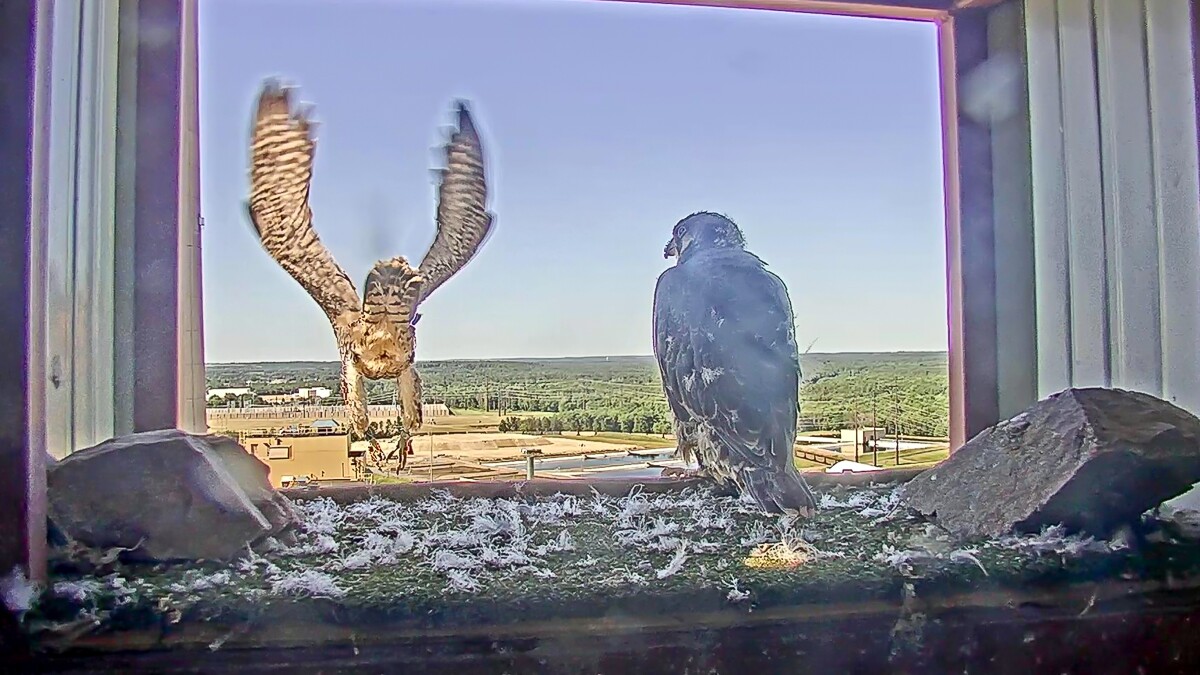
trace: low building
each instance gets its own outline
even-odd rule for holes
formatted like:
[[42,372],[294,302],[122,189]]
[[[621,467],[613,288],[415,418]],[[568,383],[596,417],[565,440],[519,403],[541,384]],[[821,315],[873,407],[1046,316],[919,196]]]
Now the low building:
[[215,397],[223,399],[230,396],[237,397],[253,394],[252,389],[247,387],[239,387],[237,388],[220,388],[208,389],[206,393],[206,399],[210,399]]
[[332,433],[323,429],[318,431],[309,427],[300,427],[274,433],[260,430],[239,433],[239,441],[247,451],[265,463],[269,469],[269,480],[274,487],[286,487],[312,481],[329,482],[357,480],[361,477],[360,466],[361,452],[352,451],[348,433]]
[[452,414],[447,405],[443,403],[430,403],[422,405],[423,413],[423,418],[434,418],[447,417]]
[[266,404],[273,405],[307,403],[309,402],[320,401],[331,396],[332,392],[329,388],[321,387],[303,387],[294,392],[286,394],[272,394],[264,395],[260,397]]
[[884,438],[886,434],[886,429],[882,427],[863,427],[855,429],[840,429],[840,440],[841,444],[854,445],[861,447],[865,447],[869,442],[878,440]]

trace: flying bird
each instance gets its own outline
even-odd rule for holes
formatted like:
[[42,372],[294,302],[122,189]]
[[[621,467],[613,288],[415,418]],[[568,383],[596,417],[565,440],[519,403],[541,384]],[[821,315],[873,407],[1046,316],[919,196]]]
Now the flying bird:
[[[493,215],[487,211],[487,185],[482,144],[465,101],[456,102],[457,123],[444,147],[445,167],[437,171],[437,234],[418,266],[414,267],[402,255],[377,262],[367,276],[361,301],[352,281],[317,236],[309,196],[315,148],[315,128],[310,108],[294,108],[290,91],[273,78],[265,81],[258,98],[251,132],[249,218],[265,251],[311,295],[330,320],[341,359],[341,388],[353,431],[371,441],[372,451],[381,460],[382,452],[368,429],[369,419],[363,379],[395,378],[400,396],[402,425],[408,436],[422,424],[421,380],[414,366],[415,331],[420,303],[474,258],[492,229]],[[400,450],[402,465],[408,452]]]
[[747,495],[766,512],[811,516],[816,510],[815,498],[793,462],[801,371],[791,303],[785,284],[756,256],[746,250],[742,232],[732,220],[715,213],[699,212],[680,220],[664,250],[664,258],[676,257],[678,262],[660,275],[655,288],[653,312],[654,351],[672,414],[679,455],[700,465],[699,474]]

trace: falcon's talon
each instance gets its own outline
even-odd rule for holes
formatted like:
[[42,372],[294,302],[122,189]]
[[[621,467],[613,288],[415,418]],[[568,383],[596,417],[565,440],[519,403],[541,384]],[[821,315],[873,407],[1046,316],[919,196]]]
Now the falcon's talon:
[[711,479],[702,469],[667,467],[662,470],[662,477],[677,477],[684,480],[703,479]]

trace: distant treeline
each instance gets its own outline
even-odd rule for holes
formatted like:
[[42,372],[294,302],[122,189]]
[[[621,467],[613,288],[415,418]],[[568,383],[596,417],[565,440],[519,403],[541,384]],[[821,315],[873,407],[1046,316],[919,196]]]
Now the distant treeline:
[[[442,402],[451,408],[499,412],[508,430],[533,432],[590,431],[669,433],[669,418],[657,367],[650,356],[588,358],[438,361],[418,363],[426,402]],[[945,436],[948,432],[948,366],[945,352],[808,354],[802,357],[801,422],[802,429],[832,429],[856,424],[885,426],[912,435]],[[208,365],[208,387],[250,387],[258,394],[283,392],[306,386],[323,386],[339,392],[339,365],[334,362],[275,362]],[[394,382],[367,381],[368,396],[372,403],[392,402],[395,392]],[[552,413],[531,418],[509,415],[528,412]],[[336,396],[324,403],[341,402]]]
[[671,425],[664,411],[647,411],[631,412],[609,411],[569,411],[546,416],[509,416],[501,419],[499,429],[502,432],[536,433],[540,434],[584,431],[658,434],[665,435],[671,432]]

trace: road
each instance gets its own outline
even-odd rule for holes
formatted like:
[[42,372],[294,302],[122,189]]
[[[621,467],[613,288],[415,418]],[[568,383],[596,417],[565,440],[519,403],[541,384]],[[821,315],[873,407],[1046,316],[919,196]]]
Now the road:
[[[579,478],[589,476],[608,478],[648,478],[660,475],[663,467],[685,468],[686,464],[680,459],[673,458],[674,448],[653,450],[626,451],[567,457],[535,458],[535,475],[546,477]],[[492,467],[524,470],[525,460],[488,463]]]
[[[663,468],[686,468],[687,464],[682,460],[674,457],[675,448],[597,453],[567,457],[535,457],[535,475],[544,477],[573,478],[597,477],[606,478],[651,478],[659,476]],[[829,443],[829,437],[812,437],[801,436],[796,439],[806,446],[837,453],[847,446],[836,443]],[[487,466],[525,471],[525,460],[486,463]],[[899,448],[903,451],[918,450],[935,444],[901,440]],[[895,441],[880,441],[879,451],[895,451]],[[821,445],[803,443],[806,441],[815,441]]]

